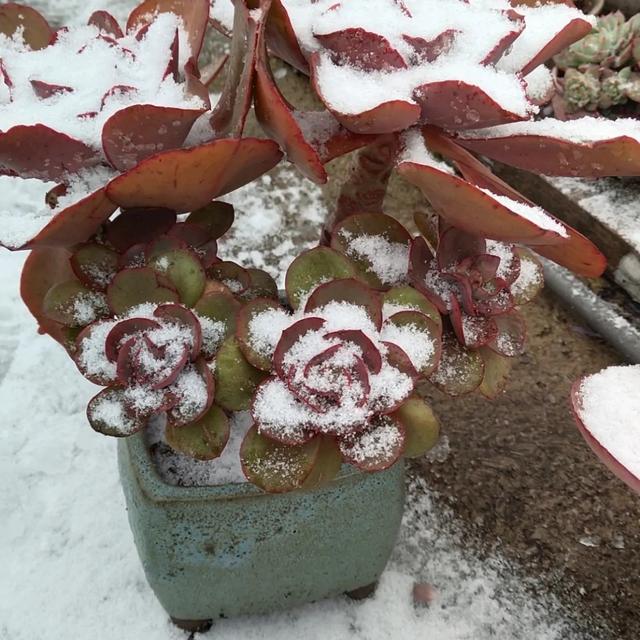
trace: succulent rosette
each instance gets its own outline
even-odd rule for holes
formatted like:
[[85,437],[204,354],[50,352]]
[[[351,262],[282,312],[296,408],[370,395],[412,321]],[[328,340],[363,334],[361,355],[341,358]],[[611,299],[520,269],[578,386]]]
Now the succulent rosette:
[[354,274],[354,268],[344,256],[329,248],[321,247],[297,257],[287,273],[288,310],[271,300],[257,299],[245,305],[239,314],[237,335],[246,360],[269,375],[255,390],[251,409],[254,423],[241,448],[242,465],[249,480],[270,491],[281,491],[328,481],[338,472],[343,461],[367,472],[388,468],[403,455],[419,456],[436,443],[438,428],[430,408],[415,393],[416,381],[435,370],[440,356],[441,323],[436,310],[420,292],[410,289],[413,300],[422,301],[422,307],[403,302],[404,287],[393,288],[384,293],[375,290],[356,277],[339,277]]
[[[281,153],[273,141],[241,137],[241,125],[229,115],[229,127],[211,128],[209,90],[199,78],[198,62],[210,10],[206,0],[146,0],[132,11],[125,26],[105,11],[94,12],[86,26],[62,28],[54,31],[37,11],[9,2],[0,9],[0,174],[43,181],[42,210],[28,214],[19,210],[4,215],[0,229],[0,244],[11,249],[72,245],[87,240],[118,208],[163,207],[182,213],[192,211],[261,175],[280,161]],[[217,107],[218,120],[232,108],[226,103]],[[194,132],[194,124],[203,116]]]

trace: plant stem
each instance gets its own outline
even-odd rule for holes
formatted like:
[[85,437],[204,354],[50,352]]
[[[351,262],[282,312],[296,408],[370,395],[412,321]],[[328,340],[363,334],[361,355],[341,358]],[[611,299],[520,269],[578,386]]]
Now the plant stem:
[[327,217],[321,236],[320,245],[329,245],[331,231],[337,224],[352,214],[360,212],[382,212],[389,181],[399,146],[399,139],[396,134],[381,135],[375,142],[360,150],[354,157],[336,202],[335,210]]

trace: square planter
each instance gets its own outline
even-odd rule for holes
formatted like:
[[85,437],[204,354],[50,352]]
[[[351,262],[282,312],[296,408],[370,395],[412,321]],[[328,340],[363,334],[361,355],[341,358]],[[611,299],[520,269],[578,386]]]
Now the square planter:
[[268,612],[360,590],[376,582],[384,569],[397,537],[404,506],[404,465],[402,461],[385,471],[373,474],[364,474],[347,467],[330,485],[316,491],[270,495],[247,483],[187,488],[169,485],[160,479],[141,433],[118,442],[118,454],[120,475],[135,543],[149,583],[164,608],[177,624],[185,628],[197,628],[216,618]]

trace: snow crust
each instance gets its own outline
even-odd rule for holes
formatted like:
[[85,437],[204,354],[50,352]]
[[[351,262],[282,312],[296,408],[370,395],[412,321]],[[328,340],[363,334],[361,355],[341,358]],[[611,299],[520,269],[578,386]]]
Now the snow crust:
[[591,435],[617,460],[636,477],[640,478],[640,365],[609,367],[593,375],[586,377],[579,388],[579,396],[581,400],[581,407],[578,411],[580,418]]

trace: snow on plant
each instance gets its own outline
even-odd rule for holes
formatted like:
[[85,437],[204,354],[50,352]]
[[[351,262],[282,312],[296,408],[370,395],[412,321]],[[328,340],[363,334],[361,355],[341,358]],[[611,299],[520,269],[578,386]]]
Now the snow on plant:
[[392,288],[383,295],[358,279],[356,268],[342,254],[322,246],[298,257],[287,272],[287,293],[291,311],[269,300],[260,299],[247,303],[238,316],[238,338],[247,361],[270,375],[256,389],[252,403],[253,427],[245,439],[241,452],[244,471],[250,480],[269,491],[281,491],[332,479],[345,461],[364,471],[383,470],[403,456],[419,456],[435,444],[439,428],[432,411],[414,391],[417,380],[430,374],[438,365],[442,327],[439,315],[427,299],[408,287]]
[[572,390],[572,402],[575,419],[581,433],[593,451],[608,468],[634,491],[640,493],[640,422],[637,418],[640,414],[640,365],[610,367],[592,375],[583,378],[575,383]]
[[210,134],[198,144],[182,149],[196,120],[211,109],[207,87],[199,80],[198,60],[208,21],[208,3],[203,0],[183,1],[146,0],[131,13],[124,29],[105,11],[94,12],[87,26],[63,28],[54,32],[43,17],[33,10],[10,2],[0,8],[0,174],[43,180],[51,186],[40,212],[27,218],[17,210],[1,223],[0,244],[12,249],[70,245],[86,240],[118,207],[163,206],[184,213],[205,205],[214,198],[254,179],[276,164],[282,156],[273,142],[229,135],[224,128]]

